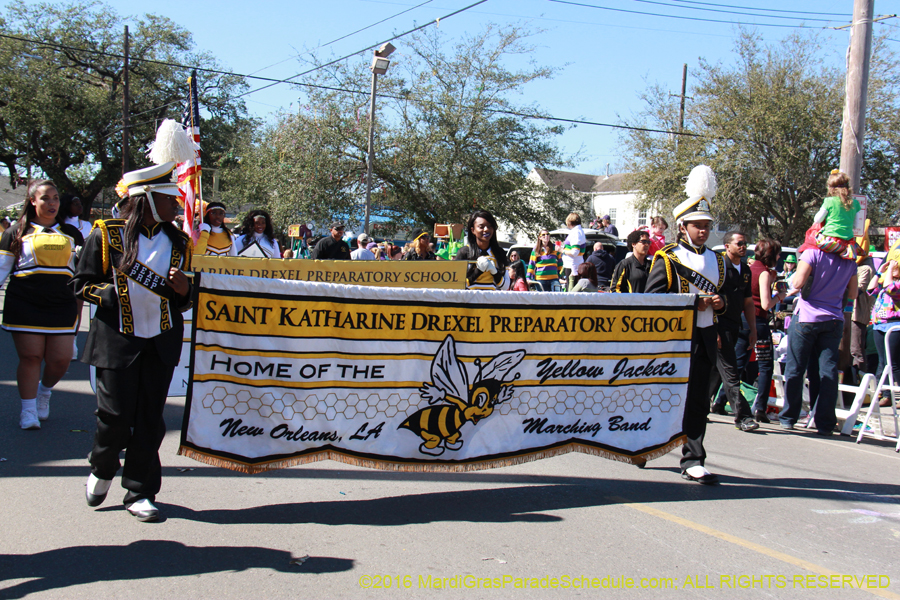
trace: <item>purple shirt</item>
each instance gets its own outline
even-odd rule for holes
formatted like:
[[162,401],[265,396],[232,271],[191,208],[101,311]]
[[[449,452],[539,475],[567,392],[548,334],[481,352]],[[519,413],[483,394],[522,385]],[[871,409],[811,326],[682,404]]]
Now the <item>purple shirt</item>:
[[797,302],[797,310],[800,314],[800,322],[823,322],[833,320],[843,320],[843,297],[848,284],[852,276],[856,274],[857,266],[855,261],[842,258],[837,254],[824,252],[817,249],[808,249],[802,253],[800,260],[810,265],[813,271],[810,277],[812,281],[811,291],[807,298],[800,297]]

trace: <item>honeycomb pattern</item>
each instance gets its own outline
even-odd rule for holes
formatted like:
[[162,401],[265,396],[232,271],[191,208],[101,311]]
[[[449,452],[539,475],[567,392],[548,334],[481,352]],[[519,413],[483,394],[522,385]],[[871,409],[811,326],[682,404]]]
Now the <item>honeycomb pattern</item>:
[[[217,415],[226,413],[240,415],[255,412],[266,419],[276,413],[288,421],[301,414],[308,422],[322,415],[330,422],[337,418],[354,419],[360,414],[371,420],[377,417],[388,419],[411,415],[428,404],[419,397],[418,389],[373,390],[364,396],[351,392],[344,398],[340,398],[332,391],[320,398],[320,392],[289,391],[278,397],[268,390],[258,398],[252,395],[258,391],[242,389],[233,394],[224,387],[218,385],[201,399],[201,405]],[[545,390],[517,388],[512,399],[495,407],[495,411],[502,415],[551,414],[562,415],[566,413],[599,415],[603,413],[647,413],[654,411],[666,413],[681,405],[683,398],[668,388],[655,386],[640,388],[593,388],[578,391],[573,395],[561,388],[553,394]]]

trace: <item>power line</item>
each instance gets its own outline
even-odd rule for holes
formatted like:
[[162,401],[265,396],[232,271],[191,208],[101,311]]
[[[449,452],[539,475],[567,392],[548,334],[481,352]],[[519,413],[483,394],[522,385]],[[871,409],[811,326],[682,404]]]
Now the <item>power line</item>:
[[[181,69],[193,69],[197,71],[272,82],[272,84],[283,83],[316,89],[360,95],[369,95],[369,90],[357,90],[300,82],[293,82],[288,79],[277,79],[236,73],[157,60],[129,57],[129,60],[163,65]],[[485,109],[492,113],[503,114],[536,120],[552,121],[576,124],[598,126],[611,128],[696,137],[705,137],[698,134],[629,126],[585,120],[538,115],[500,109]],[[124,56],[103,51],[79,48],[16,36],[0,34],[0,37],[47,47],[56,50],[67,50],[90,53],[115,58],[124,58]],[[442,105],[450,104],[425,99],[380,94],[384,98]],[[130,115],[133,117],[138,116],[159,110],[183,102],[183,98],[160,106]],[[381,45],[379,43],[316,68],[321,68]],[[480,1],[440,18],[436,22],[488,1]],[[430,22],[391,39],[403,36],[433,24]],[[295,76],[293,78],[316,70],[312,70]],[[151,120],[137,125],[154,122]],[[249,93],[265,88],[259,88]]]
[[488,1],[486,0],[478,0],[478,1],[463,8],[438,18],[434,21],[429,22],[383,41],[369,46],[360,50],[331,61],[277,82],[251,90],[235,97],[238,98],[272,87],[278,83],[290,83],[292,80],[337,63],[363,52],[377,48],[386,43],[400,38],[440,22],[442,19],[446,19],[466,11]]
[[371,28],[428,4],[434,0],[425,0],[424,2],[395,14],[372,24],[320,45],[313,49],[303,53],[289,57],[285,59],[254,71],[251,75],[265,70],[283,63],[300,57],[306,54],[310,54],[315,51],[357,34]]
[[833,16],[842,17],[848,19],[852,17],[852,14],[842,13],[826,13],[806,11],[798,11],[779,9],[763,8],[729,5],[705,2],[694,0],[673,0],[671,1],[689,4],[694,4],[720,7],[773,12],[801,14],[815,14],[825,16]]
[[638,11],[600,6],[582,3],[569,0],[547,0],[550,2],[616,12],[670,18],[682,20],[729,24],[734,25],[742,25],[762,27],[792,28],[790,29],[807,28],[801,25],[797,25],[741,22],[675,15],[671,15]]
[[[771,15],[716,9],[705,8],[692,6],[680,6],[654,0],[633,0],[631,1],[642,3],[682,9],[719,13],[741,15],[777,19],[792,20],[796,20],[801,17],[784,16],[778,15]],[[834,19],[826,19],[806,17],[802,17],[802,21],[815,21],[831,23]]]

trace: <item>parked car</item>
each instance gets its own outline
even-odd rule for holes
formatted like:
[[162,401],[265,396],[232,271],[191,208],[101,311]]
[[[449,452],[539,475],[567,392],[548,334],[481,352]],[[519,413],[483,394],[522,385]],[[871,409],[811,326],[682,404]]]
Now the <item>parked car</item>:
[[[593,247],[596,242],[601,242],[606,250],[615,257],[617,263],[625,258],[629,250],[626,244],[617,237],[598,230],[588,229],[584,229],[585,237],[587,241],[584,256],[585,258],[593,252]],[[564,241],[569,234],[571,230],[564,228],[551,231],[550,234],[551,240],[560,242]]]

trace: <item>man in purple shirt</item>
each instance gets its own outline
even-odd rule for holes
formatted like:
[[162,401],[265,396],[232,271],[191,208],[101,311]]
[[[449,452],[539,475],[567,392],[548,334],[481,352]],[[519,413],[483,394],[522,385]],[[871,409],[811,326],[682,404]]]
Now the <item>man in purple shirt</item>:
[[821,382],[820,392],[815,408],[815,422],[818,435],[831,436],[836,424],[835,408],[838,391],[838,350],[844,327],[843,308],[844,296],[854,300],[858,294],[856,261],[844,259],[839,255],[809,248],[801,255],[797,270],[792,280],[792,286],[801,291],[788,333],[788,348],[785,375],[785,405],[779,416],[782,428],[793,429],[800,415],[804,377],[809,359],[818,359]]

